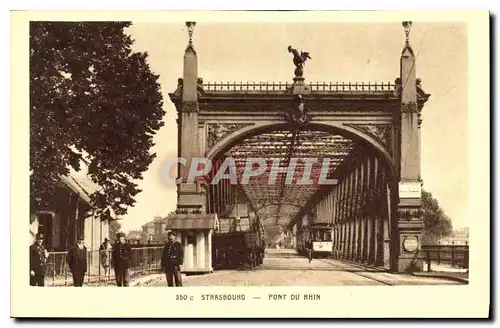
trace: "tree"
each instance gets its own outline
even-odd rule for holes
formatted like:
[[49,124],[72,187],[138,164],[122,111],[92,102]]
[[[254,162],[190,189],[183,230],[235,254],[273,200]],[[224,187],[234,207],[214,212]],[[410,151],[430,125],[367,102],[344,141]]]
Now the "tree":
[[440,238],[448,236],[452,234],[453,230],[451,219],[448,217],[440,207],[437,200],[433,198],[431,193],[422,190],[422,203],[423,217],[424,227],[422,237],[423,243],[432,244],[436,243]]
[[120,232],[121,228],[121,224],[116,220],[114,220],[110,222],[109,227],[109,233],[110,239],[111,239],[115,238],[117,233]]
[[53,196],[60,176],[68,174],[70,166],[78,171],[82,161],[88,161],[88,171],[91,179],[104,188],[90,196],[96,208],[102,210],[110,206],[118,216],[126,214],[127,208],[135,203],[134,197],[140,192],[135,181],[142,179],[142,175],[156,155],[150,152],[153,137],[163,124],[162,96],[158,82],[159,77],[151,72],[146,61],[147,53],[133,52],[131,48],[133,41],[123,30],[132,24],[126,22],[30,22],[30,170],[31,204],[37,206],[48,203]]

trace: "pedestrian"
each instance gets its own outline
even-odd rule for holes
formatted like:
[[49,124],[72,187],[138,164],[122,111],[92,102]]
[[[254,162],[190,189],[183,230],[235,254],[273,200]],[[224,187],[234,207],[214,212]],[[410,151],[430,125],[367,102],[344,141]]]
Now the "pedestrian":
[[125,235],[122,233],[117,233],[117,241],[114,245],[112,251],[112,258],[111,260],[114,268],[116,281],[118,287],[129,287],[129,271],[131,256],[131,248],[129,244],[125,240]]
[[100,261],[102,266],[104,270],[104,276],[108,276],[110,272],[110,265],[112,246],[110,240],[107,238],[105,238],[103,243],[100,246],[99,252],[100,256]]
[[312,257],[313,249],[312,251],[313,246],[313,242],[311,241],[310,241],[308,243],[308,255],[309,263],[313,262],[312,261]]
[[41,233],[37,233],[35,239],[35,243],[30,246],[30,286],[44,286],[44,282],[46,270],[47,259],[49,255],[43,244],[44,240],[44,235]]
[[167,283],[169,287],[173,287],[175,281],[175,286],[178,287],[182,286],[181,270],[180,266],[182,265],[183,261],[184,252],[181,243],[176,240],[176,234],[172,231],[168,231],[168,240],[164,247],[162,257],[161,266],[162,270],[166,275]]
[[87,249],[84,244],[84,236],[78,236],[76,245],[69,250],[67,255],[67,259],[68,265],[72,274],[73,280],[73,286],[78,287],[82,287],[85,275],[87,271],[87,255],[88,257]]

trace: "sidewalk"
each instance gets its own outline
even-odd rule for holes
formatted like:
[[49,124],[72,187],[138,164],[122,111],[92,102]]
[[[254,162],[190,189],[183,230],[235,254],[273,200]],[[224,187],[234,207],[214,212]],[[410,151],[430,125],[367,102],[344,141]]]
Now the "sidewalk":
[[[424,262],[423,272],[414,272],[409,274],[416,277],[429,278],[436,278],[449,280],[461,283],[468,284],[469,282],[469,278],[468,269],[453,267],[449,264],[444,264],[442,263],[438,265],[437,262],[431,262],[431,272],[427,272],[427,264],[428,263]],[[332,260],[337,261],[368,272],[377,272],[390,274],[387,268],[382,267],[370,266],[362,264],[341,260]],[[398,275],[402,276],[400,277],[408,276],[408,274],[393,274],[388,277],[395,277]]]
[[[451,264],[447,263],[443,263],[437,264],[437,262],[431,262],[431,271],[434,272],[440,272],[461,273],[467,273],[468,269],[455,266],[451,266]],[[427,272],[427,262],[424,262],[424,271]]]
[[[154,273],[156,274],[151,274],[147,276],[140,277],[130,282],[130,287],[138,287],[153,286],[157,283],[166,283],[166,278],[165,273]],[[237,271],[231,270],[222,270],[220,271],[215,271],[211,273],[207,274],[190,275],[182,274],[182,283],[186,283],[193,280],[205,278],[218,276],[233,273]]]
[[469,276],[468,272],[416,272],[412,274],[415,276],[424,277],[435,278],[439,278],[451,280],[467,284],[469,283]]
[[452,267],[451,264],[443,263],[437,264],[437,262],[431,262],[431,272],[427,271],[427,263],[424,262],[424,272],[419,272],[413,273],[413,275],[420,276],[441,278],[445,279],[449,279],[468,284],[469,280],[469,274],[468,269],[456,267]]
[[[84,286],[95,287],[111,286],[115,286],[116,284],[115,278],[114,274],[106,276],[86,276],[84,280]],[[73,280],[71,274],[65,276],[47,277],[45,281],[45,286],[50,287],[64,287],[73,286]],[[164,274],[159,274],[151,272],[132,272],[130,276],[130,287],[144,280],[148,280],[149,277],[159,275],[164,276]]]

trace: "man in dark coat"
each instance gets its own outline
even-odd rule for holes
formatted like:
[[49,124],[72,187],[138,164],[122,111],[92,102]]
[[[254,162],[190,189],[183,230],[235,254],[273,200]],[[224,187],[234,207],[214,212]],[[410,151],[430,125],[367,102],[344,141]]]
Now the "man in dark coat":
[[131,249],[130,245],[126,242],[124,233],[118,233],[117,236],[118,241],[113,245],[112,254],[112,262],[114,269],[117,286],[122,287],[129,287],[129,271],[131,256]]
[[79,236],[77,240],[77,244],[68,251],[67,259],[68,265],[72,274],[73,280],[73,285],[76,287],[81,287],[83,284],[84,278],[87,271],[87,249],[84,245],[84,236]]
[[49,255],[47,251],[43,245],[44,237],[42,233],[38,233],[34,244],[30,246],[30,286],[44,286],[44,282],[46,267],[46,262]]
[[308,242],[308,248],[307,246],[308,254],[308,258],[310,264],[312,260],[313,250],[313,244],[312,240]]
[[161,264],[162,271],[165,272],[168,286],[173,288],[175,280],[175,286],[178,287],[182,286],[181,270],[180,266],[182,265],[183,261],[184,251],[181,243],[176,240],[176,236],[174,232],[170,231],[168,234],[168,240],[164,247],[163,252]]

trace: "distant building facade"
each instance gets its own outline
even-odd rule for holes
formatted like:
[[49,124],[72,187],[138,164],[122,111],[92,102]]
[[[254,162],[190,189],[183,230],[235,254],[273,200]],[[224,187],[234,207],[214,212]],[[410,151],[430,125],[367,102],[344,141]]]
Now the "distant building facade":
[[151,221],[141,226],[141,230],[144,235],[146,235],[147,240],[153,242],[161,242],[165,241],[165,232],[167,225],[167,221],[169,217],[171,217],[174,213],[170,213],[167,217],[163,217],[157,216]]
[[453,232],[451,236],[446,237],[439,240],[439,243],[445,245],[450,244],[464,245],[469,243],[469,228],[465,227],[465,228],[458,229]]
[[155,225],[154,220],[143,225],[142,226],[141,228],[143,233],[149,238],[150,236],[153,237],[154,237],[155,233]]

